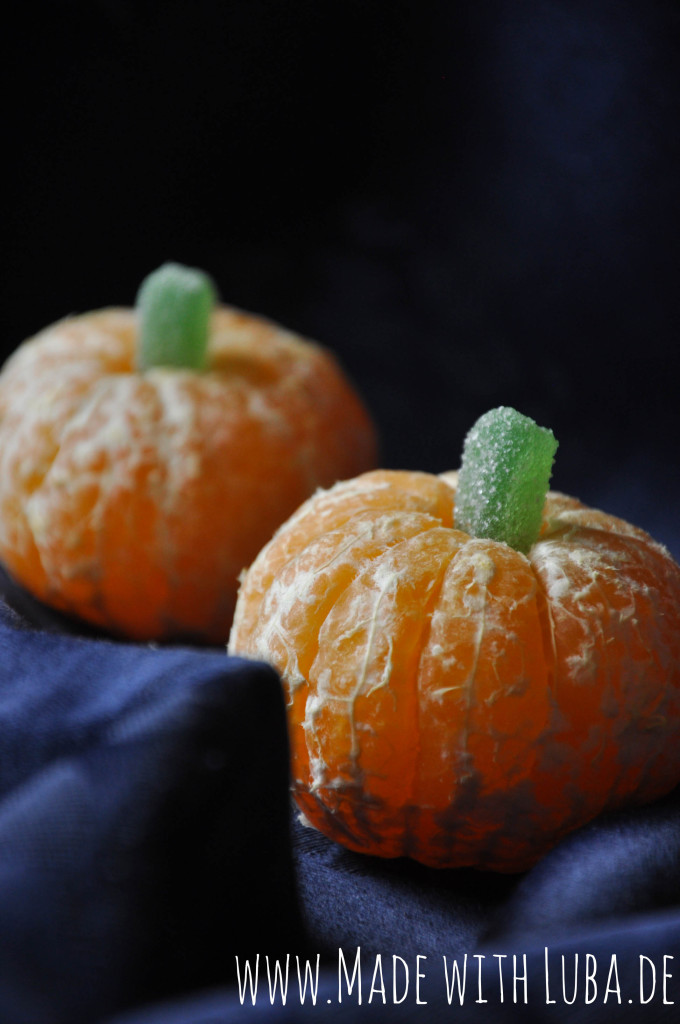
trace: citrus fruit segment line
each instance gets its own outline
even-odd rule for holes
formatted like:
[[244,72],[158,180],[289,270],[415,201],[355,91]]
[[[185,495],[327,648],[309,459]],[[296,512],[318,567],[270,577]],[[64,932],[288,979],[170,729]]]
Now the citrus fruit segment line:
[[[62,458],[62,454],[70,436],[86,418],[93,405],[97,402],[101,389],[98,381],[94,380],[89,382],[79,396],[70,418],[53,425],[50,433],[53,447],[42,466],[40,477],[31,488],[30,493],[21,495],[22,509],[26,525],[32,538],[36,554],[46,578],[50,575],[44,560],[44,547],[46,532],[50,527],[44,510],[40,508],[45,491],[55,483],[57,487],[66,485],[66,480],[62,478],[60,465]],[[64,543],[69,544],[69,538],[65,538]]]
[[460,548],[452,552],[449,558],[441,560],[439,564],[440,570],[426,602],[422,607],[422,628],[418,643],[419,654],[415,667],[414,680],[416,720],[416,737],[415,756],[412,763],[412,771],[410,791],[410,806],[416,808],[419,803],[418,796],[421,786],[421,768],[423,753],[421,738],[422,733],[421,724],[422,717],[425,712],[425,703],[421,689],[422,674],[421,669],[423,654],[427,646],[432,624],[433,615],[440,603],[445,577],[449,567],[454,558],[458,555]]
[[[356,703],[358,695],[362,692],[366,684],[367,668],[373,652],[376,628],[380,606],[387,592],[394,587],[398,579],[398,574],[393,572],[386,575],[376,596],[368,629],[368,637],[365,646],[364,655],[359,675],[354,689],[349,698],[340,698],[348,701],[348,711],[350,720],[351,740],[350,756],[352,760],[352,766],[355,774],[359,775],[358,762],[360,750],[356,726]],[[393,646],[392,637],[387,636],[388,656],[379,681],[374,684],[366,695],[382,687],[389,689],[389,683],[391,675]],[[358,623],[355,628],[359,628],[366,623]]]

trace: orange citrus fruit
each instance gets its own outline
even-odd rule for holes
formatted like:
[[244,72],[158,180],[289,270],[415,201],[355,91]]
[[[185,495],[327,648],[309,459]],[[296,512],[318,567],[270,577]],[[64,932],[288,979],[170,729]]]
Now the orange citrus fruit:
[[62,320],[19,347],[0,373],[0,557],[13,577],[43,602],[118,634],[141,640],[179,638],[224,644],[229,633],[240,573],[283,520],[316,489],[376,465],[376,437],[369,415],[330,352],[258,317],[221,305],[212,311],[204,370],[170,366],[137,367],[136,354],[139,319],[134,309],[111,308]]
[[457,475],[382,470],[358,476],[310,498],[263,549],[243,580],[229,645],[230,652],[270,661],[282,674],[287,694],[294,794],[304,820],[353,850],[390,857],[406,855],[435,867],[471,866],[502,871],[525,870],[567,833],[603,811],[660,797],[680,781],[680,569],[666,550],[638,528],[554,491],[546,496],[538,538],[524,555],[501,541],[471,536],[454,525]]

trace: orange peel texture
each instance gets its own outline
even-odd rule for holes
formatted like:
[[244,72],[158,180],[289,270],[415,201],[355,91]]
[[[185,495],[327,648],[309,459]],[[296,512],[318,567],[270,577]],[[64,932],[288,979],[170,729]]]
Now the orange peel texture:
[[294,797],[306,821],[352,850],[389,857],[408,856],[434,867],[470,866],[508,872],[526,870],[564,835],[605,810],[656,799],[680,782],[680,569],[666,550],[641,530],[556,492],[547,493],[540,536],[526,557],[501,542],[474,538],[453,527],[456,476],[379,470],[339,484],[307,501],[260,553],[241,585],[229,651],[272,662],[282,675],[287,693]]
[[166,368],[136,371],[137,314],[132,310],[112,308],[60,321],[18,348],[0,373],[0,557],[14,578],[40,600],[114,633],[140,640],[177,638],[225,644],[229,632],[240,574],[284,519],[318,487],[325,487],[376,465],[376,437],[368,413],[329,352],[255,316],[220,305],[212,315],[206,372]]

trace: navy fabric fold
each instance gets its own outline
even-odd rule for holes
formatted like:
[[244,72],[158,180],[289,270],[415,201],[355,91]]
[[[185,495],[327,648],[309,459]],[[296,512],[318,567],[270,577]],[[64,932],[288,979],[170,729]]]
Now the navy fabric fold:
[[63,633],[60,621],[33,620],[1,604],[0,627],[0,1020],[5,1024],[239,1024],[246,1021],[567,1021],[676,1021],[680,1006],[680,792],[653,804],[600,818],[562,842],[532,870],[522,875],[432,870],[407,860],[381,860],[348,851],[298,821],[289,801],[285,708],[279,678],[267,666],[228,657],[224,651],[138,645]]
[[288,836],[287,742],[284,705],[278,678],[270,668],[229,658],[224,653],[138,646],[25,629],[4,605],[0,625],[0,1019],[5,1024],[89,1023],[133,1003],[233,982],[235,953],[260,949],[261,940],[272,953],[296,945],[300,937]]
[[[680,799],[677,792],[654,806],[607,817],[574,834],[525,875],[511,877],[471,871],[432,871],[406,861],[382,861],[348,852],[299,824],[293,833],[301,900],[311,948],[321,954],[314,998],[299,986],[296,964],[291,959],[287,998],[283,1002],[280,987],[272,993],[265,958],[260,957],[256,999],[249,984],[199,995],[187,1001],[166,1002],[116,1019],[109,1024],[241,1024],[247,1022],[343,1021],[358,1024],[375,1021],[552,1022],[676,1022],[680,1005],[680,864],[672,849],[680,836]],[[351,976],[356,963],[360,965],[361,981]]]

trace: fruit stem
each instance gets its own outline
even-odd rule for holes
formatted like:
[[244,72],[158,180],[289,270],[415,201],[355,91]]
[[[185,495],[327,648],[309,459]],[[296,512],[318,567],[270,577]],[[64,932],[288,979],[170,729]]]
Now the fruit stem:
[[140,370],[161,366],[202,370],[205,366],[211,313],[217,298],[215,287],[209,276],[199,270],[168,261],[145,278],[138,291],[136,303],[139,319],[139,336],[137,352],[137,365]]
[[550,430],[539,426],[531,419],[508,407],[499,407],[484,414],[474,425],[465,438],[462,460],[455,500],[455,526],[471,535],[501,541],[526,555],[539,536],[544,505],[558,443]]

